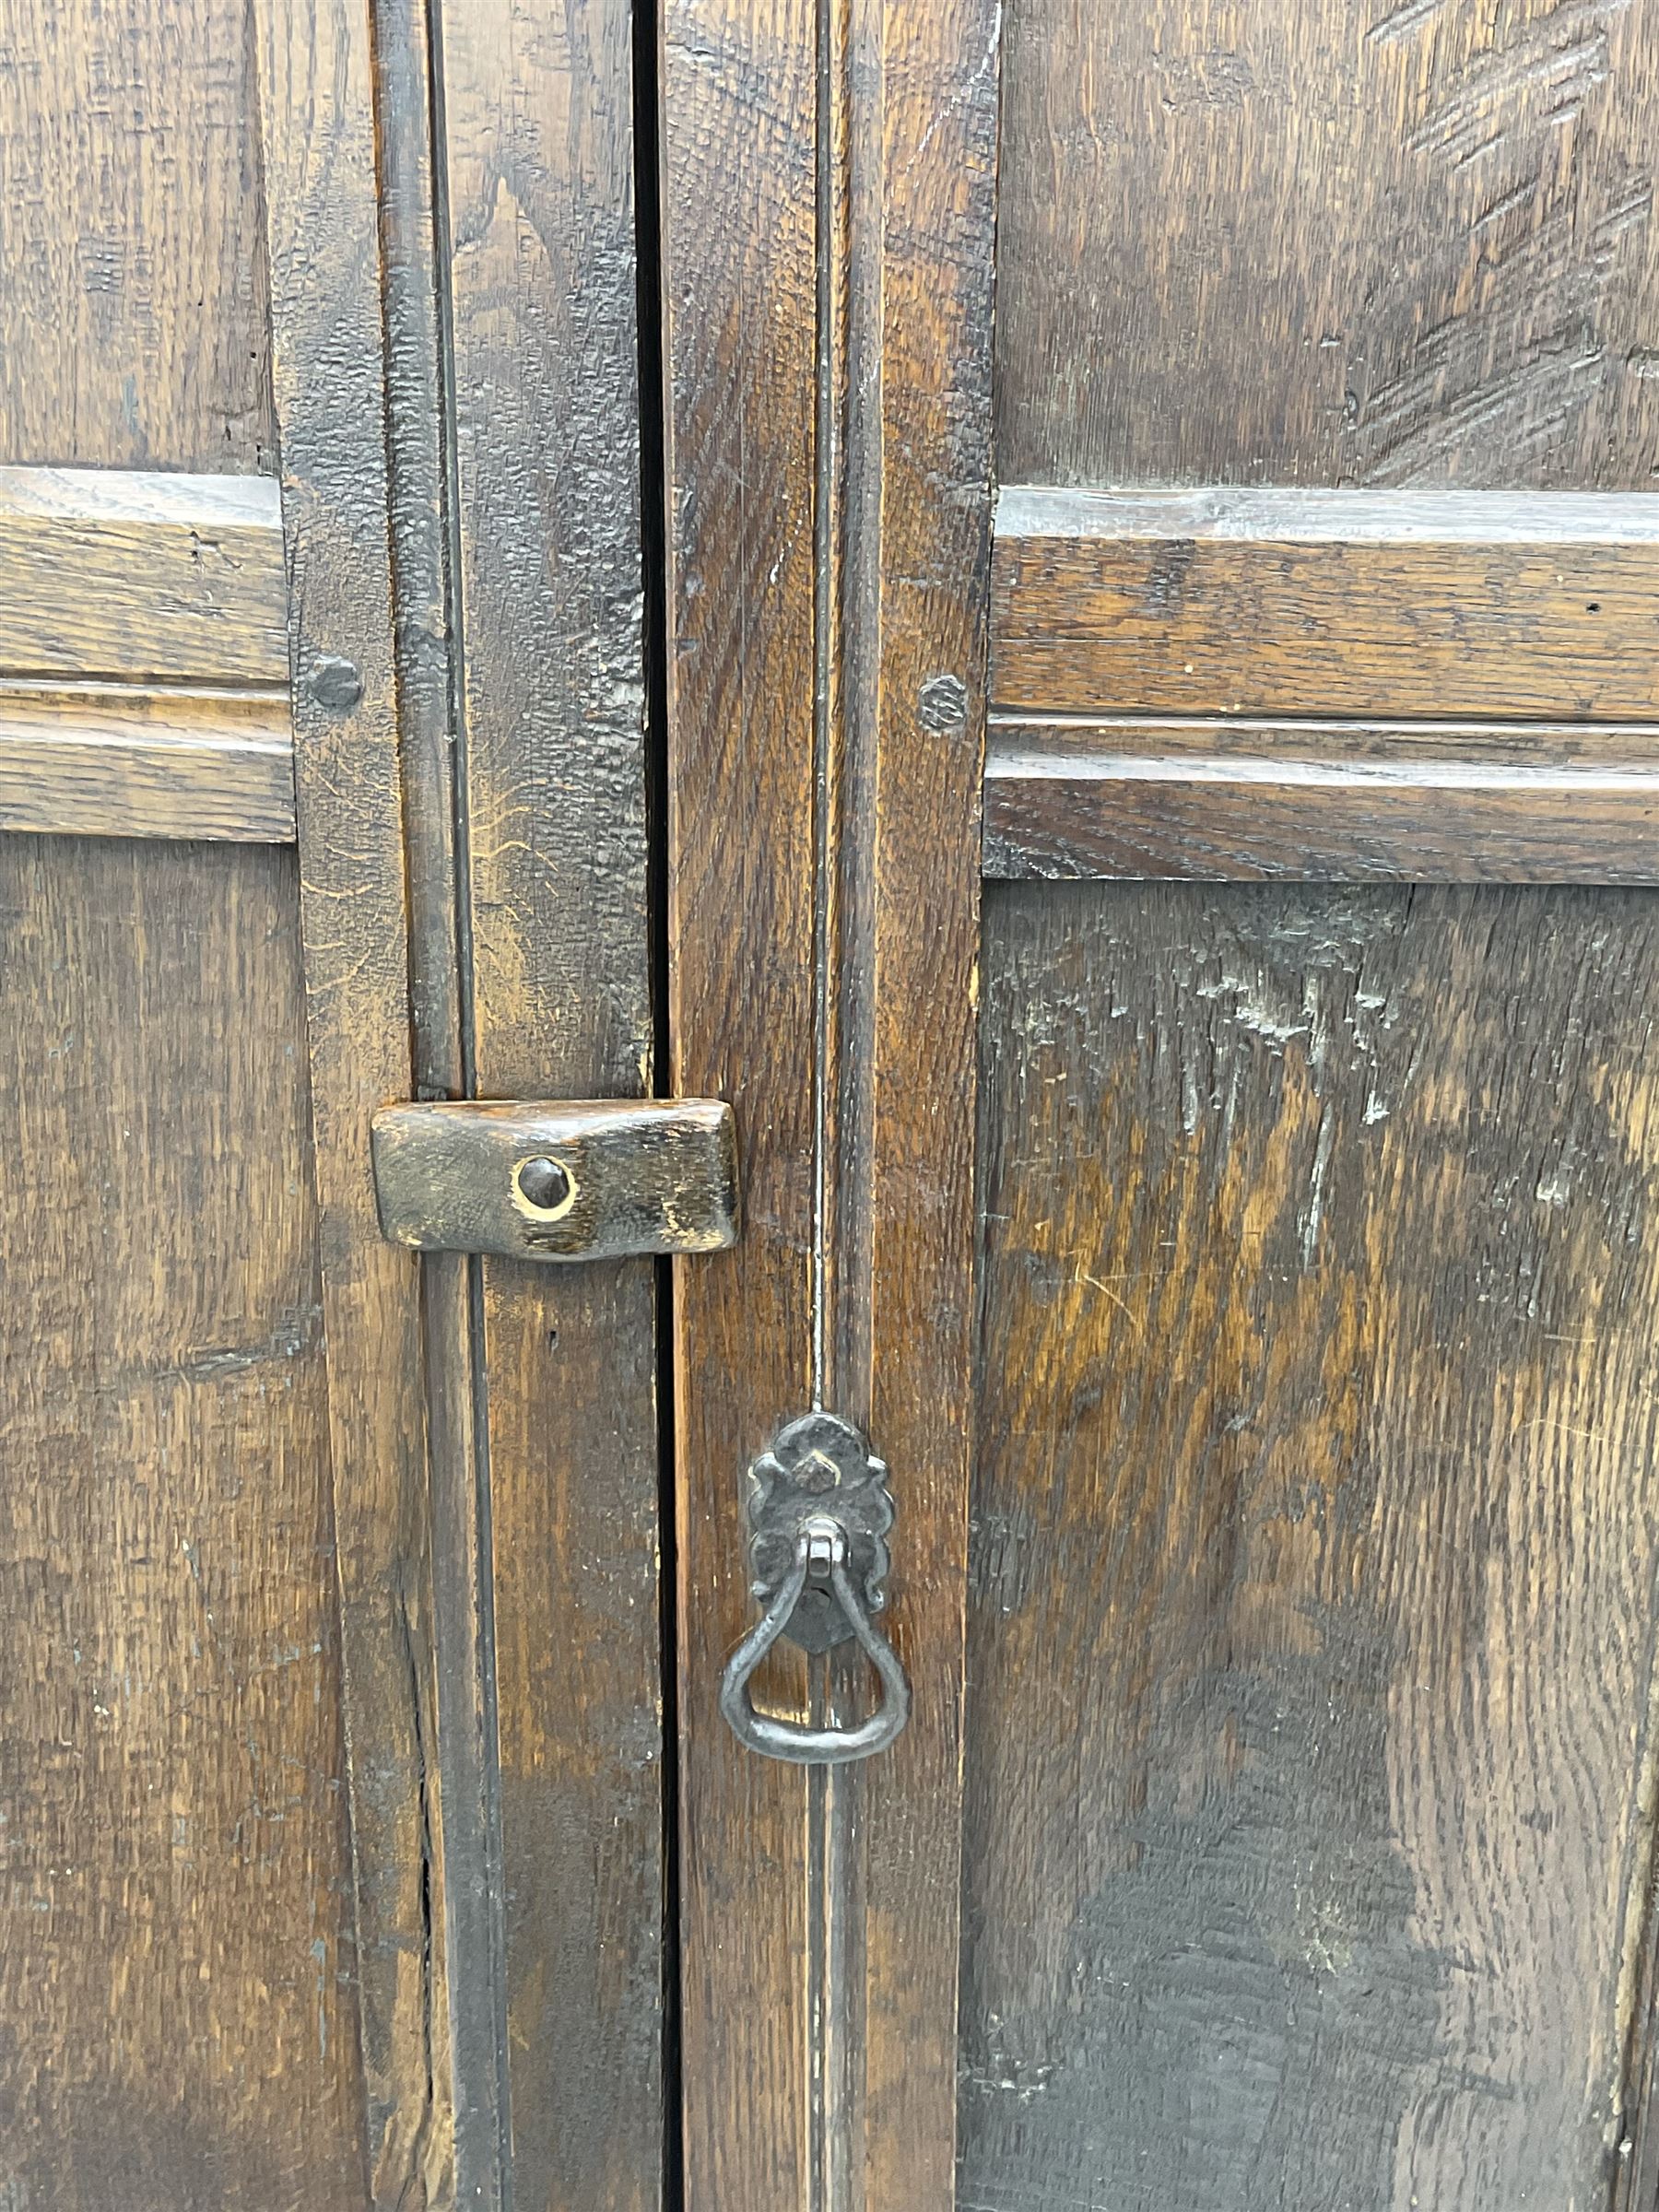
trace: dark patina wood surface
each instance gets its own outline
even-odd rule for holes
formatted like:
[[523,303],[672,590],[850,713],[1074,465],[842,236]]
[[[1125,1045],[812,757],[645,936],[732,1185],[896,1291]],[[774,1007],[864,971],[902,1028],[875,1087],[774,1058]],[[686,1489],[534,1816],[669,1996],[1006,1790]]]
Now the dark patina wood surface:
[[7,300],[0,371],[1,828],[97,834],[1,839],[18,1123],[3,1224],[15,1323],[6,1359],[16,1607],[5,1805],[27,1938],[7,1949],[0,2191],[73,2207],[499,2205],[511,2156],[524,2204],[655,2206],[663,2190],[662,1898],[654,1281],[649,1260],[608,1265],[556,1294],[536,1275],[396,1251],[377,1233],[368,1126],[391,1101],[473,1090],[634,1097],[650,1088],[629,24],[618,6],[528,41],[512,9],[453,11],[443,54],[400,1],[52,8],[19,0],[0,23]]
[[1580,882],[1636,885],[1659,883],[1659,729],[1651,726],[1208,720],[1175,723],[1126,715],[1110,719],[994,717],[988,738],[983,850],[985,872],[992,877],[1229,880]]
[[287,557],[316,1187],[324,1222],[323,1271],[358,1928],[369,2187],[373,2201],[441,2201],[453,2183],[455,2118],[451,2065],[428,1477],[418,1277],[409,1257],[380,1241],[365,1133],[374,1108],[413,1089],[403,815],[392,589],[371,50],[366,16],[321,5],[253,0]]
[[[745,1147],[746,1235],[734,1255],[682,1268],[677,1297],[687,2203],[698,2207],[869,2204],[941,2212],[951,2204],[971,1278],[974,994],[988,503],[989,323],[998,14],[978,1],[781,9],[733,5],[665,10],[664,250],[668,417],[671,1010],[676,1090],[735,1098]],[[724,1662],[754,1621],[742,1515],[744,1466],[815,1395],[862,1428],[892,1469],[897,1517],[888,1628],[912,1677],[913,1716],[891,1751],[830,1782],[740,1748],[716,1704]],[[861,1668],[814,1683],[796,1653],[769,1665],[759,1701],[800,1718],[812,1697],[845,1711],[868,1694]]]
[[270,474],[276,461],[254,74],[247,0],[9,0],[0,14],[4,159],[0,159],[0,257],[8,272],[5,312],[8,342],[0,351],[0,449],[9,463]]
[[1210,488],[1187,493],[1054,492],[1020,488],[1004,493],[997,512],[993,691],[997,707],[1044,713],[1136,709],[1159,713],[1650,718],[1659,704],[1651,583],[1659,555],[1659,497]]
[[1648,1913],[1659,1491],[1653,1480],[1656,1147],[1652,1109],[1659,909],[1646,893],[1054,885],[998,888],[987,910],[982,1436],[974,1497],[961,2154],[963,2207],[1331,2206],[1603,2204],[1628,2157],[1618,2087],[1645,2032],[1637,1975]]
[[[0,2195],[67,2212],[268,2212],[277,2205],[361,2212],[364,2117],[322,1314],[295,855],[278,846],[187,840],[292,835],[266,781],[262,821],[167,760],[112,774],[106,757],[144,729],[223,735],[228,698],[253,685],[254,724],[285,731],[287,658],[275,487],[194,486],[172,472],[269,468],[272,422],[247,23],[241,5],[53,6],[20,0],[0,22],[0,462],[6,463],[4,668],[25,685],[0,707],[0,781],[44,830],[76,811],[97,836],[0,836],[4,1320],[1,1324],[0,1789],[6,1912],[0,1971]],[[63,464],[136,472],[123,481],[45,473]]]
[[1542,885],[1653,880],[1652,253],[1653,25],[1643,11],[1594,6],[1504,12],[1323,0],[1246,13],[1202,0],[1083,10],[1018,0],[1008,26],[999,254],[998,471],[1004,484],[985,858],[994,872],[1195,877],[1182,884],[1011,884],[992,893],[985,951],[982,1393],[970,1652],[960,2204],[975,2212],[1117,2206],[1647,2205],[1653,2194],[1654,1498],[1651,1423],[1651,894]]
[[997,453],[1003,484],[1418,486],[1650,491],[1659,422],[1653,324],[1659,280],[1651,249],[1654,96],[1648,11],[1608,0],[1574,0],[1495,12],[1438,0],[1309,0],[1249,9],[1231,0],[1135,0],[1124,6],[1014,0],[1009,11],[998,244]]
[[282,849],[15,836],[0,840],[6,1279],[0,1381],[5,1405],[1,1799],[9,1933],[0,1949],[0,2167],[16,2199],[82,2212],[267,2212],[277,2204],[353,2212],[361,2205],[361,2100],[326,1430],[327,1400],[305,1078],[295,862]]
[[[657,1086],[650,966],[634,190],[634,23],[627,0],[527,11],[513,0],[471,0],[443,10],[439,283],[448,303],[454,644],[465,835],[463,877],[470,978],[470,1085],[485,1097],[638,1099]],[[499,1767],[503,2112],[516,2210],[653,2212],[664,2191],[664,1849],[656,1266],[635,1256],[557,1272],[502,1258],[481,1263],[479,1347],[488,1390],[488,1594]]]

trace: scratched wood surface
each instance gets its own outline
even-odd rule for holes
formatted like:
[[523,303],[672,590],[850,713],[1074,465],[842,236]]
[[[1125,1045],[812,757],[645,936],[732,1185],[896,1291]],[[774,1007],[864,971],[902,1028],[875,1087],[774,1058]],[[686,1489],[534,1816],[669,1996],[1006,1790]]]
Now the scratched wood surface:
[[1001,481],[1068,484],[1238,482],[1647,489],[1659,437],[1658,265],[1651,251],[1653,153],[1659,109],[1652,8],[1618,0],[1535,0],[1491,10],[1448,0],[1147,0],[1078,7],[1075,0],[1015,0],[1009,14],[998,241],[997,452]]
[[1645,1939],[1659,1551],[1653,1221],[1659,1177],[1651,1035],[1659,1006],[1659,908],[1646,893],[1050,885],[987,893],[982,1437],[974,1494],[960,2212],[1447,2206],[1475,2212],[1607,2204],[1632,2132],[1622,2100]]
[[326,1440],[326,1395],[310,1152],[294,859],[283,851],[10,836],[0,840],[5,1176],[0,1402],[4,1406],[0,1776],[6,1936],[0,1959],[0,2195],[80,2212],[361,2206],[360,2095]]
[[[496,1098],[637,1098],[653,1088],[649,956],[630,7],[619,0],[555,12],[484,0],[444,15],[443,59],[459,559],[473,995],[477,1094]],[[655,1269],[641,1257],[553,1270],[491,1257],[483,1263],[500,1792],[506,2072],[516,2206],[647,2212],[665,2190],[662,2035],[664,1865]]]
[[248,0],[6,0],[0,6],[0,265],[6,268],[6,344],[0,347],[0,459],[10,462],[269,473],[275,453]]
[[[1655,442],[1653,10],[1592,0],[1474,10],[1444,0],[1146,0],[1116,7],[1014,0],[1007,31],[998,248],[997,465],[1012,519],[999,578],[988,859],[1209,882],[998,885],[988,894],[983,1045],[982,1440],[974,1507],[959,2135],[961,2212],[1551,2206],[1648,2206],[1657,2177],[1653,1787],[1659,1495],[1653,1484],[1650,1031],[1656,911],[1645,891],[1542,888],[1555,871],[1643,875],[1653,563],[1648,511]],[[1492,873],[1517,888],[1352,882]],[[1605,765],[1626,780],[1612,790],[1541,786]],[[1284,874],[1351,879],[1291,888],[1213,879]],[[1550,524],[1600,508],[1585,539]],[[1365,778],[1394,779],[1386,818]]]

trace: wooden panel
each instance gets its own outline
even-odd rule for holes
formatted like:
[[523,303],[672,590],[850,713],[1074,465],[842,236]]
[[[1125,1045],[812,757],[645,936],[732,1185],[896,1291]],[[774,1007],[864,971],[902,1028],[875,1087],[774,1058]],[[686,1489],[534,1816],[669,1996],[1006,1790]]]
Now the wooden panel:
[[1659,884],[1659,728],[1223,722],[1159,723],[1124,718],[1110,721],[994,722],[986,763],[983,866],[992,877]]
[[0,0],[0,265],[7,271],[0,360],[0,460],[148,468],[269,470],[275,464],[247,0]]
[[291,842],[295,833],[292,748],[287,692],[137,689],[115,685],[47,690],[0,680],[0,829],[147,838],[226,839],[257,842]]
[[1651,1038],[1659,1011],[1659,903],[1641,893],[1052,887],[994,894],[988,907],[982,1449],[976,1480],[961,2095],[961,2212],[1224,2212],[1247,2206],[1457,2206],[1464,2212],[1606,2203],[1631,2128],[1625,2077],[1650,1883],[1659,1479],[1654,1477],[1659,1164]]
[[1641,0],[1539,0],[1487,9],[1447,0],[1148,0],[1080,7],[1076,0],[1011,0],[999,236],[997,454],[1003,481],[1083,484],[1232,481],[1647,488],[1659,440],[1659,265],[1652,252],[1653,147],[1659,131],[1659,23]]
[[0,839],[0,1007],[5,1300],[0,1300],[0,1806],[6,1932],[0,1960],[0,2196],[69,2212],[349,2212],[362,2204],[361,2104],[327,1478],[326,1404],[304,1069],[295,864],[281,852]]
[[[626,0],[528,11],[516,0],[476,0],[444,14],[442,53],[453,418],[474,1083],[486,1098],[639,1098],[654,1085],[646,810],[631,8]],[[641,1257],[549,1272],[503,1258],[482,1263],[483,1347],[489,1394],[488,1477],[499,1784],[505,2086],[518,2210],[651,2212],[665,2192],[663,2025],[665,1850],[655,1269]]]
[[1384,716],[1641,719],[1659,707],[1659,660],[1650,649],[1659,571],[1659,498],[1198,491],[1191,494],[1067,494],[1016,487],[998,504],[992,691],[998,708],[1036,713],[1121,712]]
[[[670,991],[676,1089],[733,1095],[745,1144],[747,1231],[734,1256],[682,1268],[677,1304],[688,2204],[696,2206],[865,2203],[938,2212],[950,2206],[970,1335],[978,831],[988,522],[990,292],[999,11],[982,1],[730,5],[667,10],[664,205],[669,426]],[[741,1470],[782,1422],[818,1401],[862,1427],[892,1468],[897,1515],[889,1629],[913,1687],[911,1724],[891,1748],[858,1771],[792,1771],[738,1747],[716,1705],[723,1663],[753,1621],[741,1512]],[[862,1668],[805,1665],[794,1653],[772,1666],[765,1701],[800,1715],[810,1700],[850,1717],[867,1692]]]
[[372,2202],[410,2212],[453,2198],[454,2116],[450,2057],[447,1903],[439,1800],[430,1531],[418,1260],[379,1238],[368,1138],[374,1110],[412,1094],[411,991],[392,607],[374,99],[368,12],[324,0],[253,0],[288,557],[305,973],[344,1660],[370,2183]]
[[19,467],[0,469],[0,671],[18,676],[287,688],[288,677],[285,573],[278,486],[265,478]]

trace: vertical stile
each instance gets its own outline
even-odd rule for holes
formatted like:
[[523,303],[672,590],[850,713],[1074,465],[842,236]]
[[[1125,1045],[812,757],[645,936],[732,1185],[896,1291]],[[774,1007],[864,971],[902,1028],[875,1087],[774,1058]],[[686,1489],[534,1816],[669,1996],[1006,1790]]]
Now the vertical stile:
[[[735,1095],[747,1147],[749,1228],[741,1252],[685,1281],[679,1299],[688,2201],[948,2207],[952,2194],[962,1652],[970,1418],[978,868],[990,463],[989,363],[998,10],[864,0],[769,12],[734,3],[712,11],[670,6],[665,31],[665,241],[669,431],[669,651],[676,1087]],[[868,1767],[807,1773],[766,1765],[736,1747],[713,1705],[722,1662],[747,1625],[740,1475],[779,1424],[816,1399],[861,1425],[893,1469],[893,1635],[915,1692],[910,1728]],[[839,1658],[813,1690],[841,1714],[867,1693]]]
[[451,2194],[453,2148],[420,1312],[415,1266],[379,1239],[366,1134],[373,1109],[412,1089],[409,966],[390,556],[372,62],[367,8],[256,0],[255,18],[272,301],[273,351],[288,549],[301,903],[330,1410],[358,1925],[357,1978],[367,2088],[369,2181],[376,2205],[442,2204]]

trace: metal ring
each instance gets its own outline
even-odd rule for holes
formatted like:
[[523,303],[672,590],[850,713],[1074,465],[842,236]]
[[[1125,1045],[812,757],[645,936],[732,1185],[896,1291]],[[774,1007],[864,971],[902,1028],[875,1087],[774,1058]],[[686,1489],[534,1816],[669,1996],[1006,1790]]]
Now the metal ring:
[[830,1585],[855,1638],[881,1680],[883,1696],[875,1712],[855,1726],[817,1728],[756,1712],[747,1686],[757,1667],[782,1634],[806,1586],[812,1563],[810,1532],[802,1531],[793,1568],[778,1588],[760,1621],[733,1653],[723,1675],[720,1708],[740,1742],[759,1754],[795,1763],[843,1763],[866,1758],[887,1747],[905,1726],[910,1708],[910,1688],[900,1660],[861,1606],[842,1559],[832,1559],[829,1570]]

